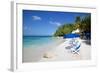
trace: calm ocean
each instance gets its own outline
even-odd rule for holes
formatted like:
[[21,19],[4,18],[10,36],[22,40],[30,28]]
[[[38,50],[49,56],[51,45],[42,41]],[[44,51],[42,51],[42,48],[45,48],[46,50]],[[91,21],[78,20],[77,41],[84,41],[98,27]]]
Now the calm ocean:
[[58,41],[59,39],[57,37],[45,36],[23,36],[23,47],[26,48],[34,48],[41,47],[45,45],[52,44]]

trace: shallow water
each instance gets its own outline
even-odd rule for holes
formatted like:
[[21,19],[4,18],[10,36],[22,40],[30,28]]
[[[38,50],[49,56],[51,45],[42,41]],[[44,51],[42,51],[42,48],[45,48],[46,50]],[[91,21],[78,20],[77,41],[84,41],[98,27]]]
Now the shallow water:
[[38,37],[34,36],[26,36],[24,37],[23,38],[23,62],[32,62],[39,61],[45,52],[49,50],[53,49],[61,43],[64,42],[64,39],[56,37],[44,36],[45,37],[41,36],[43,37],[37,36]]
[[35,47],[35,48],[41,45],[41,46],[44,45],[54,43],[59,40],[58,38],[49,36],[24,36],[23,39],[23,47],[26,48],[31,48]]

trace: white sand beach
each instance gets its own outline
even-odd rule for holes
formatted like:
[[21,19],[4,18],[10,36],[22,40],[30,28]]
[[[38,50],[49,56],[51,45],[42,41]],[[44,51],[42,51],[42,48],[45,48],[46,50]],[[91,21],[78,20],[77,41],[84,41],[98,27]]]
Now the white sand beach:
[[53,49],[50,51],[46,52],[48,56],[49,54],[50,58],[41,58],[41,60],[39,60],[44,62],[45,61],[62,61],[75,60],[87,60],[91,59],[91,46],[86,44],[84,41],[86,40],[80,40],[81,44],[81,45],[80,49],[79,54],[75,54],[71,52],[71,50],[67,48],[68,49],[64,48],[68,46],[67,42],[68,44],[68,41],[66,41],[57,47]]
[[25,49],[24,51],[25,55],[24,53],[25,57],[24,55],[25,61],[26,62],[44,62],[48,61],[46,62],[51,61],[64,61],[79,60],[87,60],[91,59],[91,45],[88,44],[84,41],[86,40],[82,40],[80,39],[81,44],[79,54],[75,54],[71,52],[70,48],[66,48],[68,45],[69,47],[68,42],[69,41],[62,41],[64,42],[59,45],[50,49],[50,47],[47,48],[43,50],[43,49],[39,50],[37,49],[38,50],[29,49]]

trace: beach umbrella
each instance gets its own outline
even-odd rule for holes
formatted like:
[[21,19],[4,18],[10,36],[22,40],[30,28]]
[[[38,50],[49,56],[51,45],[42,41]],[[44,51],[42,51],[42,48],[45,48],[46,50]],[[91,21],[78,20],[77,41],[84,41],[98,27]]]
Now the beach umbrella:
[[80,35],[75,33],[69,33],[71,34],[66,34],[62,37],[67,38],[76,38],[80,37]]
[[80,31],[81,30],[77,29],[73,31],[71,32],[73,33],[79,33]]

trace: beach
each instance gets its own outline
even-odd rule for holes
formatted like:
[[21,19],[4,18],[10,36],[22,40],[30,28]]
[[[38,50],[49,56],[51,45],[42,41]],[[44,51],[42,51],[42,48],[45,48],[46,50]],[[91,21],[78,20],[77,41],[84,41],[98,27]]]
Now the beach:
[[[24,45],[22,50],[22,60],[23,62],[37,62],[40,61],[43,56],[46,52],[53,50],[55,47],[57,47],[58,45],[61,45],[62,43],[66,41],[62,37],[58,37],[56,39],[51,37],[51,38],[49,38],[50,40],[47,39],[43,39],[41,40],[42,42],[40,42],[40,38],[39,41],[38,41],[39,43],[37,43],[37,41],[35,41],[36,43],[33,42],[33,44],[30,47],[28,46],[28,47],[26,47],[27,44],[26,43],[24,44],[25,46]],[[51,41],[53,41],[51,42]],[[40,45],[40,44],[42,44]],[[52,39],[51,39],[52,38]],[[32,40],[32,39],[31,39]],[[33,41],[34,41],[34,40]],[[44,40],[45,40],[45,41]],[[27,42],[27,41],[26,41]],[[44,41],[44,42],[43,41]],[[45,43],[45,44],[44,43]]]
[[80,49],[79,54],[73,54],[70,49],[66,49],[65,47],[69,45],[66,44],[69,42],[66,41],[54,49],[50,51],[47,52],[51,54],[52,54],[53,57],[49,58],[41,58],[41,60],[39,60],[43,62],[46,61],[73,61],[77,60],[75,61],[80,60],[87,60],[91,59],[91,46],[86,44],[85,42],[84,44],[84,40],[81,40],[81,45]]
[[[86,60],[90,60],[91,58],[91,23],[91,13],[78,12],[74,12],[60,11],[51,11],[33,10],[23,10],[23,36],[22,45],[23,43],[22,50],[22,62],[24,63],[28,63],[33,62],[31,63],[37,62],[60,61],[69,61]],[[75,40],[76,39],[78,40]]]
[[24,63],[29,62],[44,62],[48,61],[46,62],[51,61],[73,61],[77,60],[75,61],[80,60],[87,60],[91,59],[91,45],[88,44],[84,41],[86,40],[79,39],[81,43],[79,54],[75,54],[71,52],[70,48],[68,49],[69,48],[66,49],[67,46],[69,46],[68,41],[66,40],[59,41],[59,42],[50,46],[50,45],[45,47],[41,47],[41,49],[37,48],[38,49],[31,49],[33,48],[29,49],[23,49],[23,62],[26,62]]

